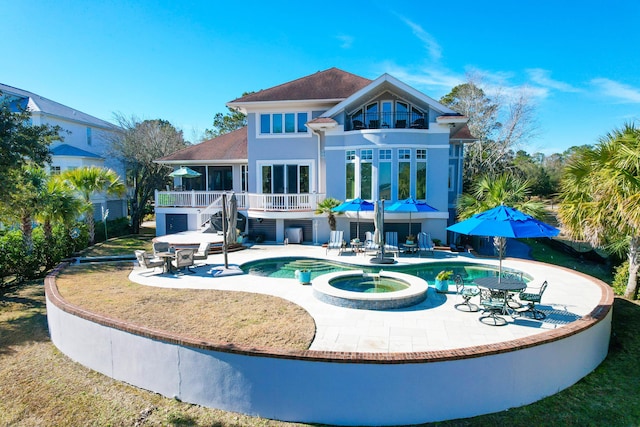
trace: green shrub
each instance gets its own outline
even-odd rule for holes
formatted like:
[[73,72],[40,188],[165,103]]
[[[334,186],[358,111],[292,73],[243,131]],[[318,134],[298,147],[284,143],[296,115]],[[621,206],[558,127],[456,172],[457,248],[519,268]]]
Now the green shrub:
[[614,268],[614,278],[612,284],[613,290],[616,295],[624,295],[627,285],[629,277],[629,261],[627,260],[621,264]]
[[[128,217],[123,217],[113,220],[107,220],[107,238],[111,238],[131,234],[131,229]],[[105,241],[105,233],[104,222],[100,221],[95,223],[95,243]]]
[[79,225],[70,229],[59,226],[53,228],[51,239],[45,239],[43,227],[36,227],[32,233],[33,247],[30,252],[24,247],[22,230],[11,230],[0,236],[0,286],[9,278],[15,278],[18,282],[39,277],[55,266],[64,258],[86,247],[88,243],[88,234],[84,225]]

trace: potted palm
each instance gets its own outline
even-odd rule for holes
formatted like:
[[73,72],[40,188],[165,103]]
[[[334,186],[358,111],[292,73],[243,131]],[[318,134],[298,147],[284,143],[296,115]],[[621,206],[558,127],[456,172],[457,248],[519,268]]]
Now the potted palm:
[[411,245],[415,243],[415,235],[410,234],[406,236],[406,244]]
[[449,270],[441,270],[436,276],[435,281],[435,285],[436,291],[441,293],[448,292],[449,282],[448,282],[452,275],[453,275],[453,271]]

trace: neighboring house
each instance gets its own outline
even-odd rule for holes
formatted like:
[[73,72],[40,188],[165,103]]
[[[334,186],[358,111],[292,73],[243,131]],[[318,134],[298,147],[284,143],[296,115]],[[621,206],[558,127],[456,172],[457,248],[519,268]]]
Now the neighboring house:
[[[334,67],[272,88],[253,93],[231,101],[226,105],[247,114],[247,127],[184,149],[156,161],[176,167],[187,166],[201,173],[201,177],[185,179],[176,183],[182,191],[161,191],[156,194],[156,222],[158,235],[187,230],[196,230],[220,210],[220,195],[227,190],[235,191],[241,214],[248,218],[246,231],[250,238],[261,237],[267,241],[284,242],[285,238],[297,240],[301,228],[304,242],[326,243],[330,232],[326,216],[313,214],[319,202],[328,196],[343,201],[359,197],[372,201],[384,199],[387,205],[410,196],[425,201],[438,211],[412,215],[413,232],[424,231],[445,242],[447,238],[446,226],[455,219],[455,204],[462,186],[463,143],[474,141],[466,125],[468,119],[388,74],[371,81]],[[355,238],[357,227],[363,240],[365,231],[373,230],[372,214],[347,214],[338,217],[337,227],[344,231],[345,240]],[[408,214],[386,213],[384,231],[397,231],[401,239],[408,233]]]
[[[123,163],[115,159],[107,153],[111,139],[121,131],[118,127],[110,123],[25,90],[20,89],[6,85],[0,83],[0,91],[3,98],[8,98],[14,111],[27,109],[31,114],[31,121],[33,125],[43,125],[60,126],[63,141],[56,141],[51,145],[52,161],[47,167],[52,174],[58,174],[68,169],[73,169],[86,166],[95,166],[111,168],[125,181],[125,168]],[[109,210],[109,219],[119,218],[128,215],[126,198],[112,197],[98,194],[93,199],[95,206],[96,219],[101,219],[102,207]]]

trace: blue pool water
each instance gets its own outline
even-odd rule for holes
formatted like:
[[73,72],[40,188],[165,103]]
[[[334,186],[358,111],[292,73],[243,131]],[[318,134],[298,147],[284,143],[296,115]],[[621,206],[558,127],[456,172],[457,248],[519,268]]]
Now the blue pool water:
[[397,279],[386,277],[364,277],[360,275],[347,276],[341,277],[329,281],[329,284],[335,288],[352,292],[369,293],[384,293],[393,292],[409,288],[409,286],[407,282]]
[[466,282],[471,282],[476,278],[498,275],[498,269],[493,266],[480,264],[460,262],[434,262],[401,266],[385,265],[384,267],[378,266],[359,266],[320,259],[296,257],[280,257],[253,261],[241,265],[241,269],[246,273],[259,276],[294,279],[296,270],[306,269],[311,271],[311,279],[323,274],[340,271],[362,270],[366,273],[377,273],[382,269],[386,271],[393,271],[417,276],[432,284],[437,274],[443,270],[451,270],[454,274],[460,274]]

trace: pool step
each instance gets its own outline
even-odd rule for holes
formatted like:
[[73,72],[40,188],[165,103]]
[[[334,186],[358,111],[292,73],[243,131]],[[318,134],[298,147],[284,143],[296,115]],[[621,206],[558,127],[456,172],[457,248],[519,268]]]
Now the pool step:
[[326,263],[327,262],[319,262],[316,260],[308,260],[304,259],[290,262],[284,265],[283,269],[292,271],[299,270],[309,270],[315,273],[326,271],[332,271],[336,269],[336,267]]

